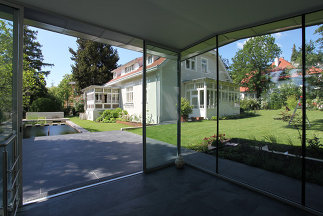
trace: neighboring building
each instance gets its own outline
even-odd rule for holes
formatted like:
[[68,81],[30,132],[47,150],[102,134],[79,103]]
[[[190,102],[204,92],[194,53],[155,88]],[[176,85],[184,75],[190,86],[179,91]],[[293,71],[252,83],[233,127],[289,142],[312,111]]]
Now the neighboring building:
[[[102,110],[119,107],[128,111],[129,115],[134,115],[137,119],[141,119],[142,109],[142,75],[143,65],[142,58],[137,58],[113,70],[113,79],[103,86],[89,86],[83,90],[85,95],[87,119],[95,120]],[[203,117],[208,119],[216,115],[216,52],[212,51],[199,56],[192,58],[182,62],[182,73],[181,77],[182,85],[182,97],[186,97],[190,102],[193,107],[193,114],[189,117]],[[147,60],[147,119],[152,123],[156,124],[165,121],[173,120],[177,118],[175,112],[169,112],[169,107],[176,106],[177,98],[173,88],[176,86],[176,80],[172,79],[176,64],[170,60],[160,57],[148,55]],[[219,59],[219,72],[220,116],[240,114],[239,97],[239,87],[233,84],[231,79],[220,58]],[[105,92],[115,91],[111,101]],[[160,92],[164,92],[163,96]]]
[[[294,85],[301,86],[302,84],[302,69],[297,65],[289,62],[282,57],[278,58],[278,56],[271,65],[271,69],[268,70],[267,73],[270,77],[272,83],[275,83],[276,86],[279,87],[284,84],[291,83],[296,84]],[[240,97],[241,99],[248,98],[256,98],[256,92],[252,91],[251,91],[246,87],[240,87]],[[312,67],[308,69],[307,70],[307,76],[319,75],[323,70],[320,68]]]

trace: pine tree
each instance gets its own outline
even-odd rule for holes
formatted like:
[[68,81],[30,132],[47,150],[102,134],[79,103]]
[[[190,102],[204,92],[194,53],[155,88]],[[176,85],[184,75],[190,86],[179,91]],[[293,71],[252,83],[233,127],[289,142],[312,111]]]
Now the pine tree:
[[291,60],[292,62],[296,62],[297,60],[297,58],[299,54],[296,48],[296,45],[294,44],[292,49]]
[[45,63],[44,64],[44,59],[41,48],[42,46],[37,40],[37,36],[38,32],[30,29],[25,25],[24,28],[24,45],[23,50],[25,55],[24,56],[24,61],[29,62],[28,66],[33,69],[37,71],[35,72],[39,74],[49,75],[50,71],[42,71],[42,68],[48,66],[54,66],[53,64]]
[[77,39],[78,47],[76,51],[70,48],[68,49],[72,55],[71,59],[76,62],[72,67],[73,80],[75,80],[77,89],[82,89],[88,86],[93,85],[101,85],[106,83],[112,79],[112,75],[111,71],[117,68],[117,61],[120,60],[116,49],[114,49],[109,45],[88,40],[82,39]]

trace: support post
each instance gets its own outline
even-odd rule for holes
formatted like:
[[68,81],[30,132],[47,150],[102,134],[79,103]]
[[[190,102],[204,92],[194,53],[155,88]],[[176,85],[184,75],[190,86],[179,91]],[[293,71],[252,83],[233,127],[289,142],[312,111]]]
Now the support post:
[[177,60],[177,84],[178,94],[177,111],[177,155],[178,157],[181,153],[181,55],[182,54],[178,53]]
[[146,55],[147,51],[146,42],[144,39],[143,44],[143,64],[142,83],[142,129],[143,147],[143,171],[145,172],[147,171],[146,150],[146,99],[147,101],[146,96]]
[[305,160],[306,154],[306,76],[305,78],[306,72],[306,56],[305,51],[306,47],[305,34],[305,16],[303,13],[302,18],[302,106],[302,156],[302,190],[301,201],[302,205],[305,205],[305,190],[306,190],[305,186],[306,180],[306,158]]
[[216,135],[217,133],[216,142],[216,172],[218,175],[218,161],[219,163],[218,157],[219,137],[219,60],[218,55],[219,57],[218,46],[218,35],[216,35],[216,82],[217,84],[216,89],[217,89],[216,96],[217,94],[216,100],[217,108],[216,106],[217,120],[217,124]]

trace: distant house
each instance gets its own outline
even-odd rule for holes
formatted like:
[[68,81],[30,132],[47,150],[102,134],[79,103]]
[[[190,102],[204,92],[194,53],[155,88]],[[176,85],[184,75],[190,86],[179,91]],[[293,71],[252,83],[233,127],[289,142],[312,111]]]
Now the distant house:
[[[278,58],[278,56],[271,65],[271,69],[268,70],[267,73],[270,77],[272,83],[275,83],[277,87],[279,87],[284,84],[288,83],[292,83],[298,86],[302,86],[302,72],[301,68],[297,65],[290,62],[286,60],[282,57]],[[248,98],[256,98],[256,94],[254,91],[250,91],[247,87],[240,87],[240,97],[241,99]],[[323,70],[320,68],[315,67],[311,67],[307,69],[307,76],[319,75]]]
[[[143,62],[142,58],[137,58],[113,70],[113,79],[103,86],[89,86],[83,90],[86,103],[86,118],[90,120],[94,120],[98,117],[100,112],[105,109],[112,109],[118,107],[128,111],[129,114],[136,116],[140,120],[142,112],[142,80]],[[182,62],[182,71],[181,80],[182,96],[188,99],[193,107],[193,112],[190,117],[203,117],[208,119],[216,115],[216,52],[212,51],[197,57],[192,58]],[[176,84],[176,80],[172,79],[175,65],[171,60],[151,55],[147,55],[147,117],[151,123],[158,124],[165,121],[176,119],[176,113],[169,112],[168,107],[177,105],[177,98],[172,89]],[[232,115],[240,113],[239,98],[239,87],[233,83],[220,58],[219,59],[219,84],[220,115]],[[159,94],[164,91],[164,95]]]

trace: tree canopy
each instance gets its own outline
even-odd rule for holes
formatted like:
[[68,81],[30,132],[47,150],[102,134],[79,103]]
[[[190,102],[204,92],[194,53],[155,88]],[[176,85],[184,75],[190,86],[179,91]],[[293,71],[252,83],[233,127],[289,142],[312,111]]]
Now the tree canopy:
[[232,59],[232,64],[230,67],[231,74],[234,82],[249,89],[249,91],[255,91],[258,98],[259,98],[263,90],[267,88],[270,81],[270,77],[266,73],[266,71],[277,56],[278,58],[281,53],[281,50],[275,42],[275,38],[270,35],[264,35],[251,38],[247,40],[242,49],[239,50]]
[[101,85],[107,82],[113,78],[111,71],[117,68],[117,61],[120,60],[116,49],[114,49],[109,45],[88,40],[82,39],[77,39],[78,48],[75,52],[71,47],[69,50],[72,55],[71,59],[76,62],[72,67],[72,72],[76,85],[79,90],[91,85]]
[[[305,45],[305,54],[306,64],[307,68],[315,67],[319,67],[322,63],[323,59],[323,50],[322,52],[323,44],[323,25],[321,25],[315,30],[314,34],[318,34],[321,36],[315,41],[311,41],[313,40],[308,41]],[[296,47],[294,43],[292,52],[291,59],[292,62],[298,64],[296,65],[301,65],[302,63],[302,48],[301,46],[297,48]]]
[[49,63],[45,63],[41,48],[42,46],[37,40],[37,36],[38,32],[33,30],[32,30],[25,25],[24,28],[24,44],[23,51],[25,55],[24,56],[24,61],[28,62],[29,63],[24,66],[26,67],[30,66],[29,67],[34,69],[36,73],[47,75],[51,72],[49,71],[42,71],[43,67],[49,66],[53,66],[55,65]]

